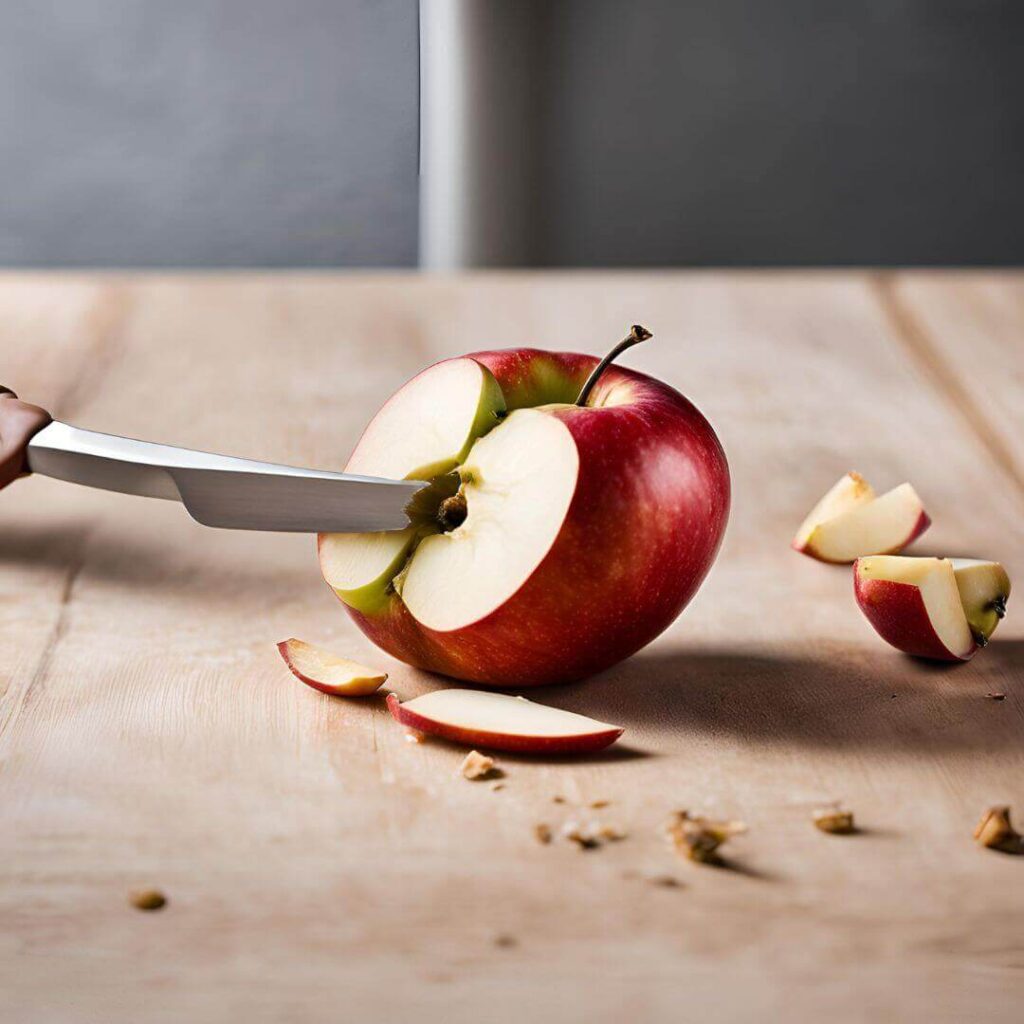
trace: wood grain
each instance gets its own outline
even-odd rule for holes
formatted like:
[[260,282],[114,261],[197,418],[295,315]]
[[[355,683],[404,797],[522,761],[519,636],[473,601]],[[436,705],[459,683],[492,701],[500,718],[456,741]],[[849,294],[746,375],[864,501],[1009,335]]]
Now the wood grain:
[[[1024,818],[1024,627],[1014,605],[995,642],[967,666],[941,670],[903,658],[878,641],[854,607],[849,569],[825,567],[791,553],[787,541],[806,509],[841,472],[856,467],[881,488],[912,479],[936,521],[921,551],[998,557],[1018,579],[1024,570],[1019,392],[1024,275],[880,279],[864,273],[475,274],[471,275],[6,276],[0,279],[0,380],[83,426],[272,460],[337,467],[382,399],[426,362],[476,348],[526,344],[602,352],[638,319],[657,336],[625,361],[668,380],[697,402],[719,430],[734,473],[735,505],[721,560],[686,614],[647,651],[581,686],[546,690],[542,699],[628,727],[619,749],[583,761],[504,758],[506,789],[469,783],[454,774],[464,752],[439,744],[409,745],[378,700],[331,700],[297,684],[279,661],[273,642],[293,634],[388,668],[395,691],[412,696],[438,683],[370,649],[320,581],[309,538],[221,533],[193,525],[178,506],[27,479],[0,495],[0,1016],[9,1021],[512,1021],[843,1020],[1016,1021],[1024,991],[1024,860],[978,849],[970,832],[984,806],[1006,801]],[[678,862],[660,836],[663,819],[680,806],[744,819],[751,831],[735,842],[733,871]],[[533,827],[590,815],[628,830],[628,839],[585,854],[566,843],[537,844]],[[839,798],[853,808],[865,831],[850,838],[821,835],[809,822],[815,804]],[[168,895],[165,909],[145,914],[128,904],[130,890],[156,886]],[[892,296],[921,332],[908,341]]]

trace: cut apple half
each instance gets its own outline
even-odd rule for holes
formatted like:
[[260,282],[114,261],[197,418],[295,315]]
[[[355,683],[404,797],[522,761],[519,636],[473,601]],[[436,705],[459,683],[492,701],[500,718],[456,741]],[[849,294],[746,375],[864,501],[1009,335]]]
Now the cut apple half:
[[1005,615],[1011,588],[1009,577],[1001,563],[986,560],[954,558],[951,561],[963,608],[973,635],[980,646],[985,646],[1001,620]]
[[940,660],[968,660],[975,652],[977,645],[966,616],[952,562],[948,559],[924,557],[871,556],[858,559],[854,566],[855,595],[858,605],[880,636],[893,646],[908,654]]
[[387,680],[387,674],[342,657],[298,639],[292,638],[276,644],[281,656],[292,673],[302,682],[319,691],[330,695],[354,697],[372,694]]
[[[862,556],[898,553],[925,531],[930,523],[920,498],[910,483],[905,483],[875,498],[869,486],[855,474],[850,474],[834,487],[805,521],[793,542],[794,549],[820,560],[835,563],[849,563]],[[817,522],[812,521],[820,514],[827,517]]]
[[466,515],[458,529],[426,537],[415,551],[399,591],[410,612],[421,624],[440,632],[454,630],[486,617],[514,594],[531,575],[558,536],[575,490],[579,460],[576,445],[563,421],[534,409],[522,409],[512,413],[504,423],[474,445],[461,472]]
[[403,703],[393,694],[389,694],[387,702],[392,715],[404,727],[470,746],[513,752],[558,754],[593,752],[607,747],[621,736],[623,728],[517,697],[476,690],[450,688],[431,692]]

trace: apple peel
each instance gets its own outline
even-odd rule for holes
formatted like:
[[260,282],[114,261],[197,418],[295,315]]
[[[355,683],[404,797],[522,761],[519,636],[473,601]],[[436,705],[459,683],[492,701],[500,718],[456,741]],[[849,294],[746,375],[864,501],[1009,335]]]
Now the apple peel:
[[350,697],[366,696],[376,692],[388,677],[387,673],[376,670],[295,638],[291,638],[277,643],[278,651],[293,675],[307,685],[325,694]]
[[404,727],[470,746],[522,753],[554,754],[585,753],[601,750],[616,741],[624,733],[622,728],[577,714],[509,695],[470,689],[450,688],[431,692],[402,703],[395,694],[388,694],[387,703],[392,716]]

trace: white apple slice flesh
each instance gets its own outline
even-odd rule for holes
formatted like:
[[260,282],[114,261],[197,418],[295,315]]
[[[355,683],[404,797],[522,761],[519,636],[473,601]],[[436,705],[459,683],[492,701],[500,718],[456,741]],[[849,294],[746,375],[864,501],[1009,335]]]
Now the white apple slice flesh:
[[858,473],[852,471],[842,476],[819,501],[807,516],[799,528],[792,542],[792,546],[797,550],[802,550],[816,527],[861,505],[867,504],[875,499],[875,491]]
[[407,479],[429,480],[450,471],[462,462],[474,441],[497,423],[505,407],[502,391],[493,375],[481,364],[470,358],[457,358],[433,364],[398,390],[370,422],[345,468],[348,473]]
[[519,409],[472,447],[462,471],[467,516],[458,529],[425,538],[414,553],[400,591],[407,608],[420,623],[439,632],[454,630],[480,620],[505,603],[533,573],[558,536],[575,491],[579,467],[578,451],[568,428],[558,418],[536,409]]
[[849,563],[862,556],[893,553],[901,550],[928,527],[929,520],[919,496],[909,483],[904,483],[875,499],[852,509],[820,524],[812,530],[804,548],[806,552],[824,561],[839,563]]
[[962,603],[952,563],[947,559],[925,557],[873,556],[858,559],[854,569],[856,594],[859,606],[880,635],[898,649],[917,656],[954,660],[968,660],[977,648]]
[[1005,614],[1007,601],[1011,590],[1009,578],[1001,563],[979,559],[950,558],[963,608],[975,639],[984,647]]
[[281,656],[293,674],[304,683],[321,692],[332,695],[352,697],[372,694],[387,680],[387,674],[342,657],[298,639],[292,638],[276,644]]
[[[441,362],[427,368],[398,391],[371,421],[345,468],[345,472],[398,479],[432,479],[449,471],[462,462],[476,438],[496,425],[505,406],[501,390],[491,372],[472,359],[460,358]],[[387,533],[321,534],[318,544],[323,577],[344,602],[362,613],[373,614],[385,602],[388,586],[407,560],[409,552],[423,531],[414,528]]]
[[393,717],[406,728],[470,746],[513,752],[549,754],[593,752],[608,746],[622,735],[622,728],[577,714],[508,695],[476,690],[450,688],[431,692],[403,703],[393,694],[389,694],[387,702]]

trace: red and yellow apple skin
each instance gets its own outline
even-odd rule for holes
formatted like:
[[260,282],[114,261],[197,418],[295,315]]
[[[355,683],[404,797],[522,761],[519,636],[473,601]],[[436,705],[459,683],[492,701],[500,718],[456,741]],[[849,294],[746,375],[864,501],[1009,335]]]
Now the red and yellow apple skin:
[[859,573],[855,562],[853,574],[855,597],[860,608],[877,633],[892,646],[907,654],[928,659],[957,662],[970,660],[977,649],[976,644],[960,656],[949,650],[936,633],[926,608],[920,589],[912,584],[866,577]]
[[533,572],[509,599],[482,618],[454,631],[432,631],[414,618],[397,594],[391,593],[381,609],[370,615],[345,605],[355,622],[376,645],[411,666],[486,685],[520,687],[571,681],[599,672],[641,649],[674,622],[704,580],[720,547],[729,512],[730,482],[726,457],[714,430],[695,406],[671,387],[646,375],[611,365],[600,378],[585,408],[571,406],[577,395],[599,360],[586,355],[519,349],[473,353],[469,356],[488,368],[500,384],[508,410],[551,404],[549,414],[562,420],[576,444],[580,463],[574,493],[557,538]]

